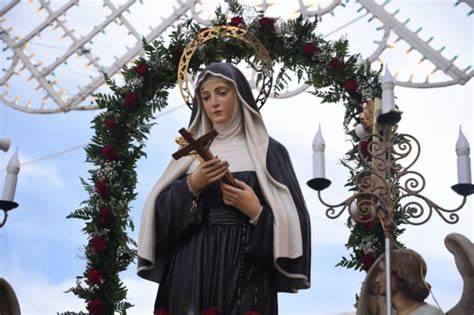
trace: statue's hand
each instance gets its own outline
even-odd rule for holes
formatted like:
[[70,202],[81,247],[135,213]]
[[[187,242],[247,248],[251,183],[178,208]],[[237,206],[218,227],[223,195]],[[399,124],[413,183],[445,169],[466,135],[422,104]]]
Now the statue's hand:
[[241,188],[236,188],[224,183],[221,184],[223,199],[224,203],[237,208],[247,215],[250,219],[254,219],[260,212],[262,208],[260,202],[253,189],[244,182],[239,180],[235,179],[235,181]]
[[201,162],[199,166],[191,176],[191,180],[194,186],[199,192],[209,185],[217,181],[223,177],[227,171],[229,165],[227,161],[222,161],[218,158],[216,156],[213,160],[205,161]]

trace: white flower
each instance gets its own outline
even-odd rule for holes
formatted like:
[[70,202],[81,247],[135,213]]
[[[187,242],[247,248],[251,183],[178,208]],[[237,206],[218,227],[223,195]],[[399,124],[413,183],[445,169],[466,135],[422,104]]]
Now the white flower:
[[358,246],[364,253],[364,254],[368,254],[376,252],[374,247],[376,242],[375,236],[371,235],[372,236],[368,236],[364,237]]

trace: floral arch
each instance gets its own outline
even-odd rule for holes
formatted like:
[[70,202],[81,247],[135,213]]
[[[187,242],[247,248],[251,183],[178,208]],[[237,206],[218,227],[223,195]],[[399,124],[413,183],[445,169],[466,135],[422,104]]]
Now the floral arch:
[[[117,312],[124,314],[132,305],[126,301],[127,288],[119,277],[119,273],[127,269],[136,256],[136,242],[129,237],[127,232],[134,229],[134,224],[129,215],[129,205],[136,197],[135,187],[137,182],[136,163],[143,156],[148,134],[153,124],[153,115],[167,106],[168,91],[177,84],[178,63],[187,44],[205,29],[190,20],[183,20],[170,35],[167,45],[163,39],[148,43],[144,42],[145,57],[136,59],[132,67],[125,67],[121,72],[124,78],[123,86],[107,78],[107,81],[114,94],[96,94],[96,102],[101,111],[91,122],[95,133],[86,149],[87,161],[93,165],[89,172],[89,179],[80,179],[90,197],[67,217],[85,220],[83,231],[88,236],[88,242],[85,246],[86,268],[78,278],[76,285],[68,290],[86,301],[89,314],[110,314]],[[309,84],[312,94],[321,98],[324,103],[342,102],[346,110],[343,125],[345,131],[352,141],[353,146],[347,153],[344,164],[350,168],[350,177],[346,185],[351,190],[357,190],[354,180],[358,170],[362,165],[357,152],[369,154],[365,143],[359,141],[354,130],[354,124],[362,122],[360,116],[366,103],[381,95],[380,72],[371,70],[369,64],[361,63],[359,55],[348,55],[348,40],[327,41],[317,34],[317,21],[304,20],[302,16],[286,21],[260,15],[251,20],[244,20],[242,6],[236,1],[229,1],[230,16],[225,15],[219,7],[215,12],[214,27],[230,25],[241,29],[257,38],[269,52],[272,62],[282,67],[273,77],[275,95],[288,87],[290,77],[288,73],[293,73],[300,83],[305,77],[305,83]],[[348,258],[344,257],[337,265],[358,270],[366,270],[384,250],[384,234],[379,222],[357,223],[349,218],[347,224],[351,231],[351,235],[346,245],[351,252]],[[223,61],[237,64],[243,61],[258,69],[259,62],[255,57],[253,49],[240,41],[226,37],[226,40],[212,40],[197,49],[189,63],[189,73],[196,74],[210,62]],[[366,238],[372,239],[372,250],[369,254],[360,247]],[[395,240],[404,231],[398,227],[402,220],[396,217],[394,236]]]

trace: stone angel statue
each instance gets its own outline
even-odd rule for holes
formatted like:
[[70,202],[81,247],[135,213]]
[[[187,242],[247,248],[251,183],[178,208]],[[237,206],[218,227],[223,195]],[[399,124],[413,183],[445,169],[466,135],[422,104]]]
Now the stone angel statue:
[[[392,251],[392,304],[397,315],[474,315],[474,244],[462,234],[452,233],[445,238],[445,247],[453,254],[456,265],[464,283],[463,292],[460,300],[454,307],[445,313],[439,308],[424,302],[430,293],[430,286],[425,280],[427,269],[426,264],[422,257],[414,251],[409,249],[396,249]],[[386,314],[385,299],[385,268],[384,255],[381,255],[373,265],[367,274],[361,290],[357,311],[357,315],[378,315]]]

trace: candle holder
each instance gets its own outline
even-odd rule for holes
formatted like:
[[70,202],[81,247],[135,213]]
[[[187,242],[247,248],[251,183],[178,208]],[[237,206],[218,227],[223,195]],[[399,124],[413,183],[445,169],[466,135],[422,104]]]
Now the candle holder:
[[[362,152],[360,145],[357,153],[362,163],[362,168],[355,176],[356,193],[337,204],[331,204],[323,200],[321,191],[329,187],[331,182],[327,179],[316,178],[307,182],[308,186],[317,191],[320,202],[327,207],[326,216],[331,219],[339,218],[346,210],[354,221],[362,223],[369,222],[377,217],[384,227],[385,239],[387,311],[391,315],[390,253],[393,236],[393,216],[395,211],[402,214],[402,222],[414,225],[421,225],[427,222],[435,212],[441,219],[450,224],[456,224],[459,220],[458,212],[466,203],[467,197],[474,193],[474,184],[459,184],[452,186],[453,190],[463,198],[457,207],[450,209],[440,206],[422,194],[426,184],[425,178],[419,172],[412,170],[412,166],[416,163],[420,155],[420,144],[416,138],[408,134],[396,134],[397,124],[401,117],[400,112],[390,113],[380,115],[377,121],[379,125],[375,126],[374,133],[368,135],[360,140],[368,142],[367,152]],[[354,214],[349,208],[353,202],[356,202],[358,212]],[[403,160],[406,167],[399,164]]]
[[474,185],[472,184],[456,184],[451,187],[456,193],[462,196],[468,196],[474,193]]
[[307,182],[307,185],[311,188],[317,191],[319,191],[323,190],[327,188],[331,185],[331,181],[325,178],[313,178]]
[[380,114],[377,118],[377,122],[381,125],[388,125],[393,126],[397,124],[401,120],[401,116],[402,112],[397,110],[393,110],[391,111],[386,113]]
[[2,222],[0,222],[0,228],[2,228],[6,223],[8,216],[8,211],[12,210],[18,207],[19,206],[18,203],[11,201],[4,200],[0,200],[0,209],[4,212],[4,216]]

